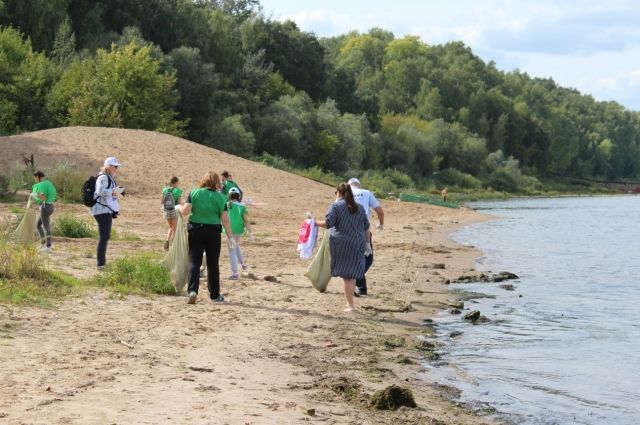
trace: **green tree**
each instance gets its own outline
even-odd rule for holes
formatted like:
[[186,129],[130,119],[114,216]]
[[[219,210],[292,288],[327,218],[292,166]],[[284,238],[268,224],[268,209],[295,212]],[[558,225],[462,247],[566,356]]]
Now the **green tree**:
[[46,105],[46,98],[56,77],[54,67],[43,54],[33,52],[30,42],[23,40],[22,34],[13,28],[0,28],[0,133],[5,134],[13,134],[17,132],[34,130],[51,126],[49,114]]
[[51,100],[52,108],[57,112],[59,122],[64,125],[82,125],[133,128],[154,130],[182,136],[185,123],[176,119],[176,112],[171,109],[178,100],[174,90],[175,75],[160,72],[161,62],[153,58],[151,46],[141,47],[134,43],[121,47],[113,45],[110,51],[99,49],[95,58],[87,58],[73,63],[65,72],[54,88]]
[[13,26],[29,36],[33,44],[33,48],[37,51],[46,51],[52,48],[58,28],[67,18],[67,9],[69,5],[69,0],[4,0],[4,19],[1,23],[6,26],[7,25]]
[[178,112],[178,119],[189,122],[188,135],[190,139],[204,143],[210,143],[211,130],[210,119],[216,112],[216,98],[219,86],[219,78],[215,71],[214,64],[204,62],[199,50],[195,48],[181,47],[171,51],[165,58],[165,67],[176,75],[176,87],[181,96],[175,107]]
[[232,115],[225,118],[219,123],[214,126],[211,138],[210,146],[215,147],[229,153],[248,158],[253,156],[255,148],[255,137],[251,131],[245,126],[240,115]]
[[71,22],[69,18],[66,18],[60,25],[57,31],[52,50],[51,51],[51,57],[54,63],[61,66],[69,64],[75,55],[76,53],[76,39],[71,26]]

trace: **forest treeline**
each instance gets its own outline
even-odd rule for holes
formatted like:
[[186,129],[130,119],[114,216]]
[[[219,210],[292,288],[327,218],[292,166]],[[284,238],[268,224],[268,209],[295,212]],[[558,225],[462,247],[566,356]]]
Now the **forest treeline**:
[[302,30],[292,21],[281,22],[263,14],[258,0],[0,0],[0,132],[5,135],[67,125],[122,127],[169,132],[237,155],[343,175],[366,175],[385,191],[384,181],[397,187],[427,188],[442,184],[464,188],[490,188],[513,192],[539,189],[539,178],[551,175],[626,180],[640,176],[640,115],[614,102],[600,102],[573,89],[560,87],[551,79],[532,78],[525,73],[499,71],[493,62],[485,63],[460,41],[433,46],[413,36],[397,38],[391,32],[377,28],[323,39]]

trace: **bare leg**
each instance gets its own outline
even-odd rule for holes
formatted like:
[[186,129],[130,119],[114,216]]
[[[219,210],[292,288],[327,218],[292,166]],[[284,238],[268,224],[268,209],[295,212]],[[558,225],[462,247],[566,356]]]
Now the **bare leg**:
[[347,304],[347,309],[344,311],[350,311],[355,309],[354,302],[355,279],[351,279],[343,278],[343,288],[345,297]]
[[168,222],[169,227],[167,235],[167,241],[172,241],[175,235],[176,230],[177,226],[177,219],[169,218],[171,219],[167,219],[167,224]]

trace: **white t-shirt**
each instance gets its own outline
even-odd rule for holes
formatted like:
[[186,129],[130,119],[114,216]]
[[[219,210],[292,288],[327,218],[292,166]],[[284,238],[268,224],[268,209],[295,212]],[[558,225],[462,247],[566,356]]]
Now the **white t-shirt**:
[[369,219],[371,218],[371,210],[380,206],[379,202],[378,202],[373,193],[367,190],[359,188],[352,186],[352,191],[354,195],[355,200],[358,204],[362,205]]

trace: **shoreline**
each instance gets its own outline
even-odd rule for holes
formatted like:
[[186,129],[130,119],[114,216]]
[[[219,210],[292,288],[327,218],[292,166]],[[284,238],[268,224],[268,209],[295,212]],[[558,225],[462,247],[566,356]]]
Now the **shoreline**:
[[[221,288],[227,302],[219,305],[207,302],[205,280],[201,281],[202,295],[194,306],[187,306],[183,296],[131,296],[83,286],[84,293],[63,299],[54,309],[0,305],[0,347],[4,364],[0,372],[0,417],[5,423],[90,424],[191,423],[206,424],[295,424],[319,421],[328,424],[447,424],[477,425],[494,423],[449,400],[452,389],[430,382],[422,358],[433,356],[438,348],[422,342],[434,333],[428,320],[448,306],[453,298],[444,282],[471,269],[478,250],[457,245],[446,237],[456,228],[487,217],[480,212],[382,200],[386,230],[374,237],[375,262],[367,275],[370,295],[356,300],[363,308],[358,314],[344,315],[342,287],[335,278],[325,293],[319,294],[303,276],[309,263],[299,259],[295,251],[298,229],[306,211],[322,217],[334,198],[334,188],[172,136],[137,130],[80,127],[49,130],[0,140],[9,160],[27,151],[35,153],[44,169],[64,160],[72,161],[79,170],[92,170],[112,151],[126,164],[118,171],[118,182],[128,189],[113,229],[120,235],[135,236],[109,241],[108,261],[146,251],[161,258],[167,226],[159,210],[159,190],[168,170],[179,176],[185,189],[195,187],[204,170],[223,167],[234,172],[245,192],[260,205],[250,209],[255,242],[242,241],[242,251],[254,277],[229,282],[230,269],[226,249],[220,257]],[[85,280],[95,275],[95,239],[54,238],[54,251],[45,258],[51,267]],[[377,410],[371,406],[372,394],[393,384],[412,390],[417,406],[393,411]],[[83,205],[57,204],[53,221],[64,213],[94,223]],[[7,216],[12,205],[0,204],[0,216]],[[172,156],[148,156],[149,151],[173,152]],[[406,301],[412,302],[412,311],[405,312]]]
[[[29,306],[0,310],[0,324],[11,328],[10,339],[1,342],[6,359],[0,382],[0,413],[11,425],[37,419],[50,423],[124,423],[157,422],[186,423],[187,419],[210,423],[283,424],[319,419],[326,423],[412,424],[439,421],[469,425],[494,423],[452,400],[456,390],[431,381],[422,362],[438,350],[420,342],[434,336],[430,322],[453,298],[443,280],[455,278],[471,268],[480,251],[454,243],[448,236],[458,228],[491,218],[466,208],[458,210],[384,201],[387,229],[375,238],[376,259],[368,276],[373,295],[358,299],[363,311],[352,316],[341,314],[341,288],[335,278],[324,295],[316,292],[302,275],[307,264],[295,259],[282,265],[275,274],[278,283],[242,279],[235,284],[222,279],[222,288],[230,302],[214,307],[202,300],[193,308],[186,308],[183,297],[139,296],[118,297],[101,290],[90,290],[87,294],[68,298],[52,311]],[[418,408],[383,412],[370,407],[372,393],[393,384],[412,390]],[[278,231],[255,244],[245,244],[248,258],[255,257],[260,249],[270,253],[264,257],[280,256],[290,250],[288,234]],[[77,245],[87,243],[59,238],[51,265],[62,270]],[[149,241],[115,241],[113,249],[122,254],[149,246]],[[176,419],[185,404],[197,406],[181,420]],[[273,213],[260,209],[254,218],[259,222]],[[402,301],[411,302],[411,312],[402,312]],[[271,259],[266,258],[255,268],[264,270]],[[118,225],[133,226],[124,214]],[[78,210],[77,206],[62,205],[62,210]],[[213,402],[219,408],[213,412],[206,408]]]

